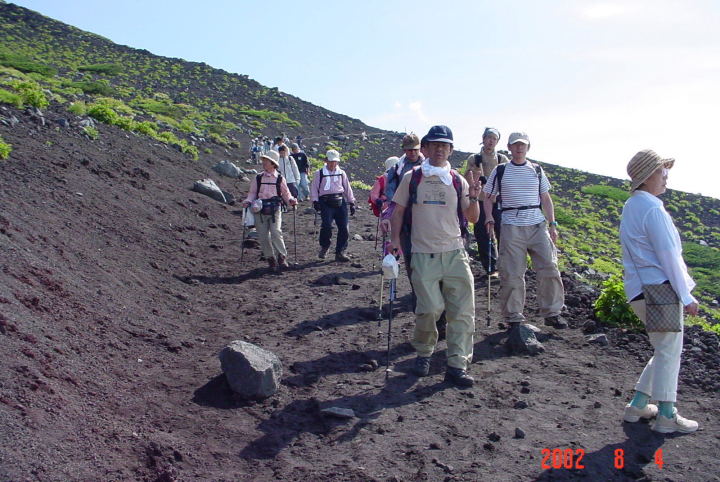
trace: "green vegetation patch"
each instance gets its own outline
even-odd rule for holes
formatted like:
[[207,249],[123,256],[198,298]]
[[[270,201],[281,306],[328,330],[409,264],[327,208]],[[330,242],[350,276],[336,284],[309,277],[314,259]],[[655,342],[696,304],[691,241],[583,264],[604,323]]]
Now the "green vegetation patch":
[[115,95],[115,90],[108,82],[103,80],[95,81],[66,81],[68,80],[62,82],[63,87],[78,89],[89,95],[97,95],[110,96]]
[[8,158],[10,153],[12,152],[12,146],[4,141],[2,137],[0,137],[0,160],[4,160]]
[[350,183],[351,187],[357,189],[366,190],[368,191],[372,189],[372,186],[358,180],[355,180]]
[[284,112],[276,112],[265,109],[262,110],[246,108],[241,108],[236,111],[237,114],[242,114],[278,123],[280,123],[297,128],[303,127],[301,123],[292,119]]
[[621,202],[625,202],[630,196],[629,192],[615,187],[604,185],[591,185],[587,186],[583,186],[581,189],[582,193],[597,195],[616,200]]
[[0,47],[0,65],[13,68],[19,71],[27,73],[37,73],[49,77],[53,76],[57,74],[57,69],[42,63],[36,62],[29,58],[24,56],[12,53],[6,49]]
[[98,64],[83,65],[78,67],[78,71],[83,71],[114,76],[122,72],[124,70],[120,64],[108,63],[102,63]]
[[3,89],[0,89],[0,103],[9,104],[19,108],[22,107],[23,102],[20,95],[16,93]]
[[635,314],[630,306],[627,302],[622,278],[616,275],[605,281],[600,295],[594,304],[595,314],[600,320],[613,325],[637,330],[641,329],[645,326]]

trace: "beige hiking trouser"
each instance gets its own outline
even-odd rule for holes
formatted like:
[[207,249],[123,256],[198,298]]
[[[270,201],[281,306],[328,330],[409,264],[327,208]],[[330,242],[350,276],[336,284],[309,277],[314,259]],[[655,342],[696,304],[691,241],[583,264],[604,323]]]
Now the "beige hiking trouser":
[[533,267],[537,274],[537,302],[541,317],[560,315],[564,302],[564,290],[557,263],[557,251],[548,233],[546,221],[538,224],[529,226],[502,225],[503,238],[500,247],[498,266],[501,282],[499,296],[503,319],[507,322],[525,322],[523,313],[526,291],[524,276],[527,269],[527,253],[531,258]]
[[412,253],[412,284],[417,296],[416,323],[412,341],[412,345],[420,357],[430,357],[434,351],[438,338],[436,323],[444,310],[446,314],[447,325],[446,329],[447,359],[448,366],[466,370],[472,360],[475,322],[474,278],[470,269],[468,256],[464,248],[452,251],[432,254],[424,253]]
[[255,214],[255,225],[257,230],[262,252],[265,257],[275,257],[278,255],[287,256],[287,251],[284,243],[282,231],[282,216],[280,210],[273,215]]

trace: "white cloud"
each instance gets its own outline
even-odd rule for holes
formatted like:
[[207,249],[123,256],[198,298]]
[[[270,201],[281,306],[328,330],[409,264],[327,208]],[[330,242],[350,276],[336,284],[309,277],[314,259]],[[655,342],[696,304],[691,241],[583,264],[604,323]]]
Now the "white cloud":
[[581,17],[592,20],[603,20],[609,18],[623,16],[633,11],[627,4],[613,3],[607,3],[596,3],[579,8],[579,13]]
[[415,100],[405,103],[398,101],[394,102],[391,109],[369,117],[363,120],[369,125],[391,130],[403,132],[421,132],[430,123],[429,118],[424,111],[423,103],[418,100]]

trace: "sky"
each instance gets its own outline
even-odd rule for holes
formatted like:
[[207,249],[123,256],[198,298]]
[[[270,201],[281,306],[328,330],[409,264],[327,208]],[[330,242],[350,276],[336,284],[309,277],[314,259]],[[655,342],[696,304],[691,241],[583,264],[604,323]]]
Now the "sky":
[[423,135],[432,124],[445,124],[453,130],[456,150],[477,152],[485,126],[497,127],[502,135],[499,145],[504,146],[511,131],[526,131],[531,139],[530,157],[540,161],[625,179],[627,163],[638,150],[649,148],[677,160],[668,180],[669,188],[720,198],[718,135],[720,100],[720,3],[716,0],[510,0],[493,2],[482,0],[366,0],[361,2],[313,1],[207,0],[203,2],[184,0],[13,0],[9,1],[119,43],[160,55],[200,62],[231,72],[245,74],[261,83],[380,128]]

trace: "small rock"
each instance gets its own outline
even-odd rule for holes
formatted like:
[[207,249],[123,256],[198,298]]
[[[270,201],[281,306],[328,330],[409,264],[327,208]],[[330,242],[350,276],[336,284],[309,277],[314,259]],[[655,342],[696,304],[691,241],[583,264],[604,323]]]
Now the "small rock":
[[495,448],[493,444],[489,442],[486,442],[483,446],[484,449],[490,451],[494,451]]
[[609,343],[608,339],[606,334],[602,333],[600,334],[596,334],[588,336],[586,336],[586,341],[587,339],[588,343],[594,344],[598,344],[602,346],[607,346]]
[[530,391],[529,387],[521,387],[521,393],[526,394],[530,393]]
[[593,407],[596,409],[598,409],[602,407],[602,405],[599,401],[595,401]]
[[352,239],[356,241],[363,241],[363,239],[361,235],[357,234],[355,234]]
[[526,435],[524,431],[520,428],[515,428],[515,431],[514,438],[519,439],[524,439]]
[[429,447],[430,450],[440,450],[441,448],[439,444],[434,442],[430,444]]
[[321,413],[327,415],[345,419],[350,419],[355,418],[355,414],[353,410],[344,408],[336,407],[330,407],[321,410]]
[[497,434],[498,433],[492,432],[488,437],[489,440],[493,442],[497,442],[500,441],[501,437]]
[[591,320],[588,320],[583,323],[582,327],[582,331],[585,333],[592,333],[597,329],[597,325],[595,321]]
[[519,400],[515,402],[514,407],[516,409],[524,409],[528,407],[528,403],[522,400]]
[[359,263],[351,263],[351,267],[358,268],[362,269],[363,267],[363,265]]

